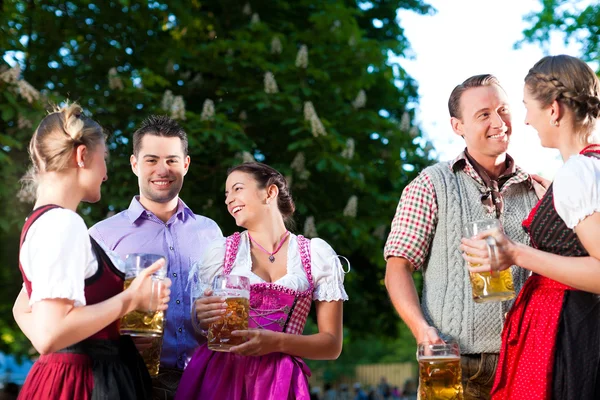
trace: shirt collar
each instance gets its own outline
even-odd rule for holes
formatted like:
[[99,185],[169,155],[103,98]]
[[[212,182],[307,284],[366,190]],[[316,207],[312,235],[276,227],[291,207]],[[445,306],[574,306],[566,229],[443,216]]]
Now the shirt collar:
[[[133,197],[128,209],[128,217],[132,225],[143,215],[148,214],[154,214],[150,211],[146,210],[139,200],[139,195]],[[180,219],[180,220],[185,221],[186,217],[190,217],[196,220],[196,216],[190,208],[180,199],[178,199],[178,203],[177,210],[174,216]]]
[[[465,149],[450,163],[449,167],[454,173],[460,170],[464,170],[470,175],[471,175],[482,184],[485,184],[481,176],[476,171],[474,167],[468,158]],[[507,153],[507,159],[508,167],[500,178],[518,177],[515,183],[528,179],[529,179],[529,175],[516,164],[511,156]]]

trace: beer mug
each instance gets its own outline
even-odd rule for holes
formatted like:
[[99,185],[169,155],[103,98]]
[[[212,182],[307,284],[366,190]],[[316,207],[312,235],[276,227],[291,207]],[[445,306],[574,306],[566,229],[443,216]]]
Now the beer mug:
[[[480,303],[509,300],[515,298],[515,293],[511,269],[510,268],[502,271],[497,271],[470,273],[470,277],[473,299],[476,303]],[[485,219],[475,221],[465,224],[463,229],[464,237],[471,238],[482,232],[495,229],[502,230],[502,225],[498,219]],[[490,258],[494,261],[496,257],[496,240],[489,235],[486,240]],[[481,266],[478,264],[470,264],[471,268]]]
[[235,275],[219,275],[214,278],[212,288],[214,296],[226,297],[227,309],[220,319],[214,323],[210,324],[207,337],[208,348],[214,351],[219,351],[228,352],[231,347],[244,343],[245,338],[240,336],[231,336],[231,332],[235,330],[244,330],[248,329],[250,283],[247,277]]
[[[150,301],[147,311],[143,311],[135,310],[123,316],[120,322],[120,333],[123,335],[128,335],[136,337],[162,337],[164,326],[164,311],[157,311],[159,298],[160,282],[166,277],[167,271],[166,262],[164,266],[152,275],[152,293]],[[128,254],[125,261],[125,276],[124,289],[127,289],[138,274],[146,268],[150,266],[155,262],[164,257],[160,255],[139,253],[139,254]]]
[[418,343],[417,359],[419,364],[419,400],[463,400],[462,376],[460,356],[460,352],[458,343],[448,343],[434,344],[427,342]]

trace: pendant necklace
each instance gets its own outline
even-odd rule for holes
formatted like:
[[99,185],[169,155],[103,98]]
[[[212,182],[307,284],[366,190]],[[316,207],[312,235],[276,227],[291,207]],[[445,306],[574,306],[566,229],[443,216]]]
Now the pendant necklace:
[[275,259],[274,255],[280,250],[284,243],[287,237],[289,236],[290,232],[288,231],[287,230],[283,237],[276,249],[272,252],[268,251],[264,248],[251,237],[250,232],[248,232],[248,236],[251,241],[261,250],[266,253],[269,254],[269,260],[272,264],[275,260]]

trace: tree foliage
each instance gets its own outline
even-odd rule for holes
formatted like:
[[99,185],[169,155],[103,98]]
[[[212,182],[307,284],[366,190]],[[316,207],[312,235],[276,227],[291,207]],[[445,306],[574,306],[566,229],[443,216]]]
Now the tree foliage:
[[582,47],[581,57],[586,61],[600,62],[600,4],[596,2],[589,2],[583,7],[576,2],[565,0],[541,0],[542,10],[528,14],[524,19],[532,25],[523,32],[525,37],[523,41],[531,43],[538,43],[547,47],[550,42],[552,33],[563,33],[565,44],[572,40],[580,43]]
[[[42,91],[40,99],[30,103],[0,79],[0,163],[4,184],[0,187],[2,251],[2,326],[14,327],[9,310],[22,282],[17,268],[19,229],[31,206],[18,200],[19,177],[26,171],[27,143],[49,101],[77,100],[110,133],[109,146],[111,153],[108,182],[103,186],[102,200],[96,205],[83,205],[80,210],[89,224],[127,207],[138,186],[129,166],[130,138],[137,125],[149,114],[167,113],[178,119],[188,132],[192,162],[181,196],[194,211],[215,219],[227,235],[237,229],[222,203],[227,168],[248,158],[266,162],[288,177],[297,207],[295,217],[297,233],[322,237],[352,263],[352,272],[345,276],[350,299],[343,318],[350,340],[361,341],[371,336],[395,338],[399,325],[383,286],[384,268],[382,248],[401,190],[430,161],[426,144],[412,123],[417,100],[417,84],[398,63],[390,62],[390,55],[404,56],[410,47],[395,16],[400,7],[424,14],[433,10],[420,0],[358,2],[346,0],[252,1],[248,3],[233,0],[148,2],[129,0],[29,1],[5,0],[0,18],[0,48],[5,60],[3,70],[16,63],[23,67],[19,79]],[[4,337],[0,344],[15,349]],[[26,119],[33,127],[21,124]]]

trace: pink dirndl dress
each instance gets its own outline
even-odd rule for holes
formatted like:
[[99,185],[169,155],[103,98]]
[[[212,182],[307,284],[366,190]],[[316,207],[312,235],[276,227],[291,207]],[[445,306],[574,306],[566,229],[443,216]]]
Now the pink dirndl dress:
[[[235,400],[250,399],[254,400],[275,399],[310,399],[308,380],[310,370],[301,358],[281,353],[272,353],[261,356],[243,356],[232,353],[210,351],[204,343],[195,352],[185,370],[176,393],[176,400]],[[293,334],[302,334],[311,306],[314,287],[311,270],[310,240],[298,235],[298,246],[303,267],[309,282],[309,288],[304,291],[296,291],[283,286],[271,283],[252,284],[250,294],[249,327]],[[236,233],[226,239],[224,274],[231,273],[240,242],[240,234]]]

